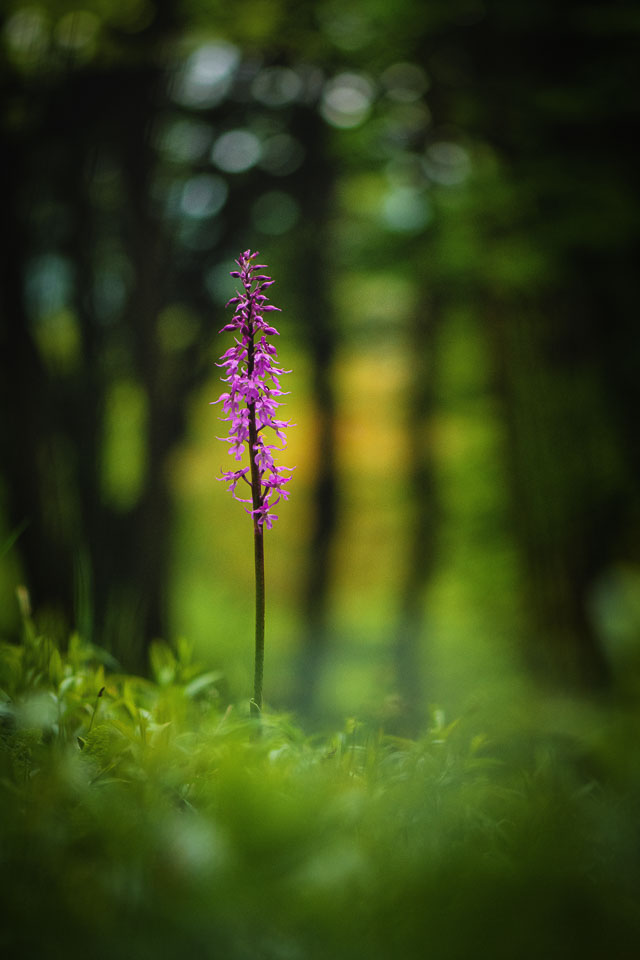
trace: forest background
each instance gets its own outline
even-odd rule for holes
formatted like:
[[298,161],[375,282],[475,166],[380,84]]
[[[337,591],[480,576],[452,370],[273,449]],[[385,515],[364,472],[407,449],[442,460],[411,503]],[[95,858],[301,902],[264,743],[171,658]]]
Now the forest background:
[[87,0],[5,3],[1,26],[3,200],[1,273],[0,628],[5,638],[20,632],[15,585],[26,583],[40,629],[63,641],[72,630],[108,650],[127,671],[145,671],[151,640],[189,638],[203,662],[222,671],[231,700],[250,696],[253,610],[250,521],[215,479],[228,465],[217,406],[225,303],[233,294],[233,257],[256,247],[276,280],[272,300],[281,307],[279,353],[289,375],[286,414],[296,422],[284,462],[296,466],[289,502],[267,538],[267,703],[318,717],[358,715],[412,732],[436,703],[455,715],[472,707],[505,713],[536,709],[536,690],[632,697],[638,692],[640,636],[640,339],[637,328],[637,161],[630,147],[638,133],[637,62],[640,14],[631,4],[418,0],[294,3],[289,0]]

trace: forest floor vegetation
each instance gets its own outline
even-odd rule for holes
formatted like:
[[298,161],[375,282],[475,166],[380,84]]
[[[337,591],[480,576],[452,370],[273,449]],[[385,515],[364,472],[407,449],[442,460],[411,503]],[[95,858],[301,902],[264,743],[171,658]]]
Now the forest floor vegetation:
[[287,960],[437,956],[441,960],[483,957],[498,959],[634,958],[640,938],[640,758],[632,710],[609,711],[598,731],[581,736],[512,728],[487,734],[466,717],[447,724],[438,711],[422,737],[406,741],[351,719],[335,734],[309,736],[292,717],[264,711],[259,721],[244,707],[222,703],[219,674],[199,669],[186,642],[151,650],[152,680],[117,673],[107,654],[73,636],[64,652],[27,623],[22,644],[0,644],[0,953],[7,958],[203,958]]

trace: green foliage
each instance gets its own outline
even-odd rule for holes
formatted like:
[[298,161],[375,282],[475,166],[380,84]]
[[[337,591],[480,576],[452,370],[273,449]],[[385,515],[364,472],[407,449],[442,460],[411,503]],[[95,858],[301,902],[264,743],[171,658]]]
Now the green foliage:
[[435,711],[428,731],[416,742],[394,738],[351,719],[333,736],[309,737],[288,716],[265,714],[259,724],[242,708],[222,703],[219,675],[200,672],[187,643],[152,648],[153,681],[106,671],[101,652],[73,636],[65,654],[36,634],[27,619],[23,644],[0,646],[0,896],[5,918],[0,943],[6,956],[91,956],[268,958],[425,956],[559,957],[627,957],[639,932],[635,906],[640,887],[636,850],[640,765],[622,721],[607,723],[608,740],[496,729],[490,739],[473,729],[468,718],[449,723]]

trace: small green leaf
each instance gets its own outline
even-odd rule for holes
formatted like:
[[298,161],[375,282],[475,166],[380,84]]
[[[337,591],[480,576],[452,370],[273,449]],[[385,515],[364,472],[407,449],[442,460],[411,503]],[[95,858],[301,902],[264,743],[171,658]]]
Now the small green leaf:
[[223,677],[222,671],[210,671],[197,677],[188,684],[184,689],[184,694],[190,699],[195,699],[204,692],[208,690],[220,681]]

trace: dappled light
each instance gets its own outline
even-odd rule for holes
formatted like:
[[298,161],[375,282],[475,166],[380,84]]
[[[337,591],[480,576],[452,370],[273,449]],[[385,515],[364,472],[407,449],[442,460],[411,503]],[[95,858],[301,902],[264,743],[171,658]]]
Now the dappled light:
[[261,154],[261,146],[259,138],[251,131],[242,129],[225,132],[216,140],[212,148],[211,157],[214,164],[224,171],[230,173],[240,173],[249,169],[257,163]]
[[432,215],[432,211],[430,201],[421,191],[411,187],[397,186],[387,193],[383,200],[382,215],[384,224],[391,230],[401,232],[419,232],[427,225]]
[[172,93],[175,100],[185,106],[201,110],[213,107],[224,99],[232,84],[234,72],[240,60],[240,52],[235,46],[225,43],[211,43],[200,47],[191,54],[179,71],[173,85]]
[[47,50],[48,42],[49,25],[45,10],[40,6],[34,5],[20,8],[4,22],[3,32],[6,45],[11,54],[18,60],[33,61],[44,54]]
[[361,74],[341,73],[327,82],[323,91],[321,106],[321,114],[327,122],[336,127],[349,129],[358,126],[363,123],[370,111],[374,94],[374,87],[369,78]]
[[228,196],[228,187],[226,182],[220,177],[207,174],[201,174],[191,178],[184,184],[180,205],[181,211],[188,216],[197,219],[213,217],[223,208]]
[[635,955],[640,874],[633,859],[640,781],[636,731],[640,688],[640,340],[637,317],[637,164],[628,147],[640,118],[633,96],[639,23],[622,0],[594,7],[543,2],[276,0],[80,0],[8,0],[0,16],[0,130],[4,174],[0,310],[0,901],[8,920],[0,933],[2,956],[307,960],[491,956],[501,960],[601,960]]
[[59,255],[48,253],[36,258],[28,265],[26,280],[26,296],[30,314],[34,320],[43,319],[65,307],[71,302],[74,279],[74,272],[72,262]]
[[428,177],[434,182],[448,186],[452,186],[462,183],[471,174],[471,162],[467,151],[457,144],[444,141],[439,141],[432,144],[427,148],[425,156],[425,167]]
[[286,177],[298,170],[304,160],[305,150],[301,142],[289,134],[283,133],[266,138],[261,145],[261,154],[257,164],[267,173],[280,177]]

